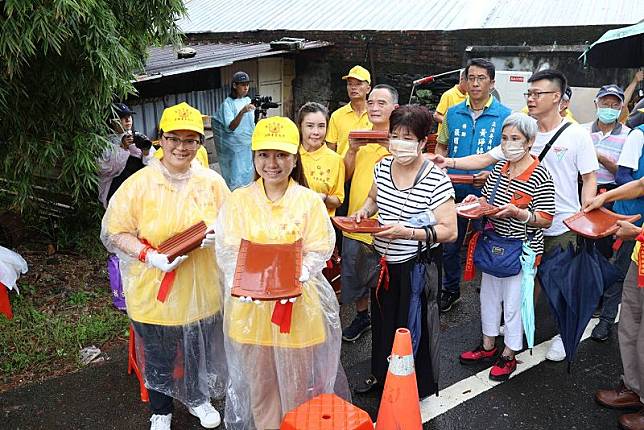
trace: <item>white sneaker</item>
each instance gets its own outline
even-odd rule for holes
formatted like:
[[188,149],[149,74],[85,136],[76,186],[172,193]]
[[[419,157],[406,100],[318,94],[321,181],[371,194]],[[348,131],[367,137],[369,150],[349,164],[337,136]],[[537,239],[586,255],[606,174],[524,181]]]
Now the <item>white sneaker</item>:
[[561,337],[562,336],[558,335],[553,338],[553,340],[549,350],[546,355],[546,359],[550,361],[560,362],[566,359],[566,354]]
[[199,406],[194,408],[189,407],[188,410],[192,415],[199,418],[201,426],[205,428],[214,428],[220,425],[221,421],[220,415],[216,409],[209,403],[211,402],[206,402]]
[[172,413],[165,415],[158,415],[156,414],[151,416],[150,421],[151,423],[150,430],[171,430],[171,425]]

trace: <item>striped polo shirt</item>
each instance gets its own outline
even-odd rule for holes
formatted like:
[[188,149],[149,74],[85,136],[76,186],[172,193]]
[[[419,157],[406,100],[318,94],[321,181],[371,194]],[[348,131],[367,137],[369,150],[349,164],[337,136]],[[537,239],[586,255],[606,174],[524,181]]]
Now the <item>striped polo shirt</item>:
[[[496,180],[500,177],[493,204],[498,207],[511,203],[522,209],[527,209],[548,219],[553,219],[555,212],[555,195],[554,182],[548,170],[533,156],[534,161],[526,170],[512,180],[508,176],[510,163],[506,161],[501,161],[497,163],[488,178],[482,190],[482,195],[490,201],[490,196],[495,186]],[[491,217],[490,220],[496,232],[502,236],[511,238],[524,239],[528,236],[534,235],[529,246],[539,255],[543,253],[543,229],[529,226],[514,218],[497,218]]]
[[[597,120],[593,122],[581,125],[588,130],[596,150],[600,154],[607,157],[616,163],[619,159],[623,146],[630,131],[630,128],[618,122],[610,133],[606,135],[597,127]],[[609,171],[599,162],[599,169],[596,173],[597,181],[598,185],[607,184],[615,184],[615,179],[614,174]]]
[[[454,192],[451,182],[445,173],[430,162],[429,166],[414,187],[403,189],[398,189],[392,180],[391,167],[393,160],[393,156],[387,156],[377,163],[374,169],[375,181],[377,192],[378,219],[381,224],[386,225],[400,223],[407,227],[413,227],[408,221],[426,211],[434,210],[447,201],[454,198]],[[416,257],[419,242],[417,240],[397,239],[393,240],[374,237],[374,246],[380,255],[384,255],[389,263],[401,263]],[[426,249],[425,242],[422,249]]]

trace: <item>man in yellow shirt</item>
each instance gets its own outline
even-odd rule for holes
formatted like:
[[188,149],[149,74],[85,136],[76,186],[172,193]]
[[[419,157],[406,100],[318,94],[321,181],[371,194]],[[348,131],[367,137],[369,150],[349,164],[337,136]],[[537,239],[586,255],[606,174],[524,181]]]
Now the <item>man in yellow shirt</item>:
[[[369,288],[377,276],[378,255],[373,246],[373,239],[370,234],[348,233],[343,233],[342,254],[342,283],[341,298],[343,304],[356,303],[357,315],[351,324],[343,330],[343,341],[354,341],[372,326],[368,312],[369,296]],[[348,212],[351,216],[360,209],[364,203],[372,186],[374,178],[374,167],[383,157],[389,155],[388,144],[372,143],[366,144],[352,140],[344,158],[346,178],[353,180],[349,196]],[[389,119],[392,111],[398,107],[398,93],[396,89],[388,85],[381,84],[374,87],[368,98],[368,115],[374,130],[384,130],[389,131]]]
[[[595,398],[599,404],[612,408],[624,409],[639,408],[639,412],[631,413],[620,416],[618,420],[620,428],[632,430],[644,430],[644,338],[641,334],[643,326],[642,315],[644,311],[644,256],[640,250],[644,236],[644,230],[626,221],[618,221],[619,228],[615,235],[619,238],[625,240],[636,240],[635,248],[631,258],[631,263],[623,283],[618,339],[619,339],[620,353],[624,372],[622,382],[614,389],[597,390]],[[598,195],[586,205],[585,212],[602,207],[606,203],[618,200],[641,199],[644,195],[644,178],[640,178],[605,193]]]
[[440,135],[443,126],[442,124],[448,109],[453,106],[464,101],[467,95],[466,79],[465,74],[465,68],[460,73],[459,83],[452,88],[443,93],[437,106],[433,118],[438,124],[438,134]]
[[349,148],[349,143],[348,136],[350,131],[370,129],[371,125],[368,118],[367,109],[367,95],[371,89],[371,79],[369,71],[361,66],[355,65],[342,79],[347,81],[347,91],[350,101],[349,103],[333,112],[330,119],[326,140],[328,146],[343,157]]

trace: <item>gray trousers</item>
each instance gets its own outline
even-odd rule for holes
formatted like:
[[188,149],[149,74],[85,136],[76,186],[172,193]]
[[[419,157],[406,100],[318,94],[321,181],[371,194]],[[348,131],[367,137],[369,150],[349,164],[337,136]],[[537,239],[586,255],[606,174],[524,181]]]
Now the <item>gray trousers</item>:
[[638,274],[638,266],[632,261],[623,284],[622,303],[618,334],[620,351],[624,372],[624,382],[625,386],[639,395],[640,400],[644,402],[644,324],[642,324],[642,317],[644,313],[644,288],[639,288],[637,280]]

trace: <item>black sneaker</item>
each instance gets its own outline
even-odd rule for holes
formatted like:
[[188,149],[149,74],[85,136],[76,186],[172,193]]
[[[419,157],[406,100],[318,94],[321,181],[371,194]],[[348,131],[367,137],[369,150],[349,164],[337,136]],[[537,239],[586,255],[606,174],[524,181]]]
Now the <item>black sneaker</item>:
[[600,320],[593,330],[591,334],[591,338],[596,341],[601,342],[606,341],[610,337],[611,331],[611,324],[604,320]]
[[371,323],[369,315],[365,313],[362,317],[359,313],[349,326],[343,330],[342,335],[342,339],[345,341],[352,342],[356,340],[365,332],[371,328]]
[[370,376],[359,384],[354,390],[356,394],[365,394],[370,392],[374,390],[380,390],[384,387],[380,384],[374,376]]
[[440,302],[439,307],[440,312],[445,313],[452,309],[453,305],[460,301],[460,293],[451,293],[443,290],[441,294],[441,298]]

